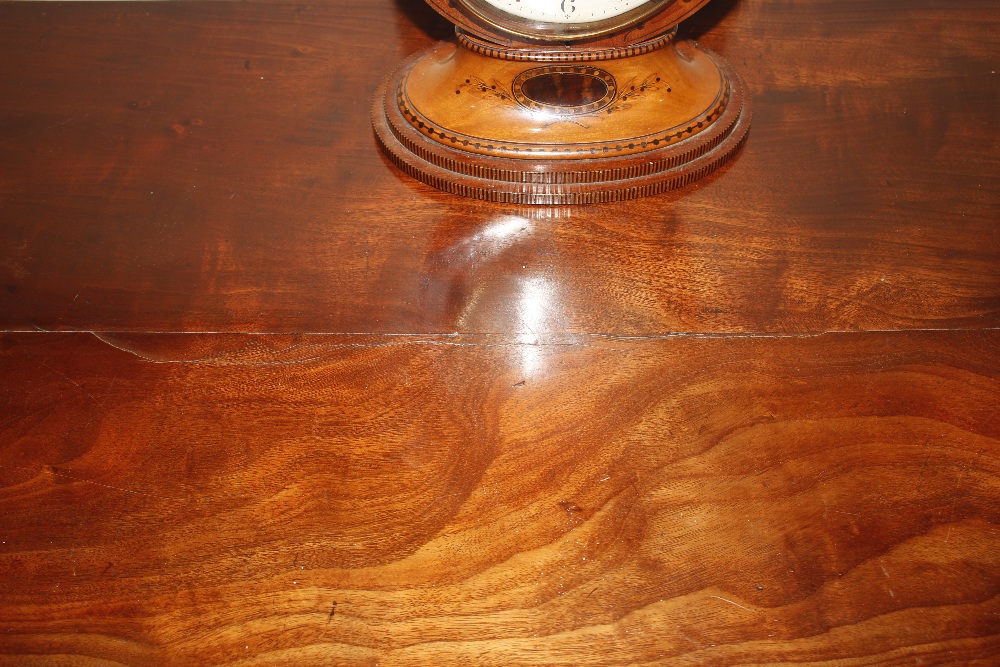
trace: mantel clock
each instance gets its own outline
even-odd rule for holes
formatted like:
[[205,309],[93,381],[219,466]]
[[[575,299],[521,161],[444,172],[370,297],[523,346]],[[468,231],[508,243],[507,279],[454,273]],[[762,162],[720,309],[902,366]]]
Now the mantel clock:
[[379,144],[395,165],[418,180],[452,193],[494,201],[534,204],[569,204],[619,200],[648,195],[685,185],[715,170],[740,149],[750,124],[749,100],[739,77],[721,58],[691,42],[677,42],[677,24],[705,4],[706,0],[425,0],[456,26],[457,42],[439,44],[406,60],[379,90],[373,103],[373,124]]

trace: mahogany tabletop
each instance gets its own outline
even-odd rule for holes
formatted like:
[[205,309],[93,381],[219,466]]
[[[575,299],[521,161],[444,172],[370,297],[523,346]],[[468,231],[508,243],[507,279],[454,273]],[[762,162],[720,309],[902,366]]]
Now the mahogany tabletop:
[[714,0],[681,26],[681,34],[723,55],[740,73],[754,102],[751,135],[737,158],[694,186],[626,203],[559,207],[498,205],[443,194],[398,172],[378,151],[368,116],[374,91],[403,58],[452,35],[448,24],[418,0],[332,0],[328,2],[0,3],[0,665],[815,665],[994,665],[1000,663],[1000,55],[1000,6],[992,0]]

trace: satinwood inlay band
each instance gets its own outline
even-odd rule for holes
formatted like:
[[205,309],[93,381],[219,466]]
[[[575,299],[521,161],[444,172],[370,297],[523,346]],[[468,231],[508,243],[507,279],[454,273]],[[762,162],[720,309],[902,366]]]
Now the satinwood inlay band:
[[[666,147],[692,137],[722,116],[730,102],[732,85],[728,73],[722,70],[722,84],[714,101],[707,109],[685,124],[667,128],[654,134],[644,135],[609,143],[551,144],[503,141],[459,133],[435,123],[417,109],[406,93],[407,80],[414,61],[410,60],[402,69],[402,74],[395,86],[395,103],[403,117],[416,130],[427,137],[444,145],[460,146],[470,153],[494,156],[530,159],[544,157],[558,159],[577,159],[612,154],[622,155],[637,154]],[[610,113],[610,110],[595,110],[594,113]]]

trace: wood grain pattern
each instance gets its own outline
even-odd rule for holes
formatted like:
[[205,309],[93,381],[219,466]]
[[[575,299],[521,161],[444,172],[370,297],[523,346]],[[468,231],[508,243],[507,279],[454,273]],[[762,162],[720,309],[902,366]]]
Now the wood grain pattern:
[[3,418],[0,424],[0,570],[0,663],[30,665],[32,656],[74,655],[72,664],[604,665],[893,664],[994,664],[1000,657],[1000,472],[997,409],[1000,392],[1000,335],[996,332],[837,334],[804,338],[584,338],[534,346],[488,337],[233,336],[90,334],[9,334],[2,337]]
[[329,3],[0,3],[0,665],[196,665],[477,666],[994,665],[1000,663],[1000,135],[1000,9],[990,0],[711,1],[680,32],[724,56],[741,72],[754,99],[754,131],[744,151],[722,171],[687,190],[626,204],[530,209],[460,200],[398,175],[379,154],[369,127],[369,102],[380,81],[404,57],[448,36],[449,27],[421,2],[335,0]]
[[[1000,316],[998,135],[1000,11],[988,0],[847,3],[836,0],[710,2],[681,28],[733,63],[754,98],[754,130],[745,151],[721,174],[687,191],[639,203],[530,211],[458,200],[402,178],[379,156],[369,126],[369,102],[379,83],[404,57],[447,35],[447,25],[420,2],[395,7],[387,0],[340,0],[326,5],[181,3],[62,6],[6,3],[0,7],[0,321],[0,328],[162,331],[520,333],[504,309],[523,279],[549,280],[560,285],[563,310],[535,331],[641,335],[674,331],[808,331],[997,326]],[[480,240],[513,217],[523,222],[504,242]]]

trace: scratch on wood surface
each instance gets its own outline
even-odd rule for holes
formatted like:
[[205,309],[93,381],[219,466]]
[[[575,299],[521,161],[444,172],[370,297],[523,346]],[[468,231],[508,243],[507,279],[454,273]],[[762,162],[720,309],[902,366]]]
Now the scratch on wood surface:
[[77,382],[64,373],[50,366],[46,361],[42,361],[40,366],[43,366],[72,384],[78,388],[84,395],[95,403],[101,405],[94,396],[87,392],[85,388]]
[[136,491],[120,487],[105,484],[56,471],[49,467],[48,470],[52,475],[62,477],[77,482],[88,484],[122,492],[134,495],[149,497],[154,497],[150,494]]
[[[161,364],[204,364],[208,365],[249,366],[295,365],[317,360],[322,358],[321,354],[290,360],[261,360],[245,361],[237,359],[239,354],[258,352],[247,345],[236,349],[222,351],[217,354],[189,359],[176,359],[164,357],[155,357],[145,353],[141,350],[109,338],[114,333],[90,331],[91,335],[112,348],[131,354],[146,362]],[[303,347],[300,342],[282,349],[261,351],[273,357]],[[323,347],[321,344],[310,347]]]
[[732,600],[720,596],[714,595],[709,596],[712,598],[718,599],[738,607],[752,613],[761,613],[756,610],[751,609]]
[[[76,482],[88,484],[134,495],[149,497],[154,497],[153,495],[120,487],[109,485],[68,474],[57,470],[51,466],[47,466],[42,470],[46,470],[54,476],[65,478]],[[0,468],[4,467],[31,472],[35,472],[35,469],[22,466],[5,466],[0,463]]]

